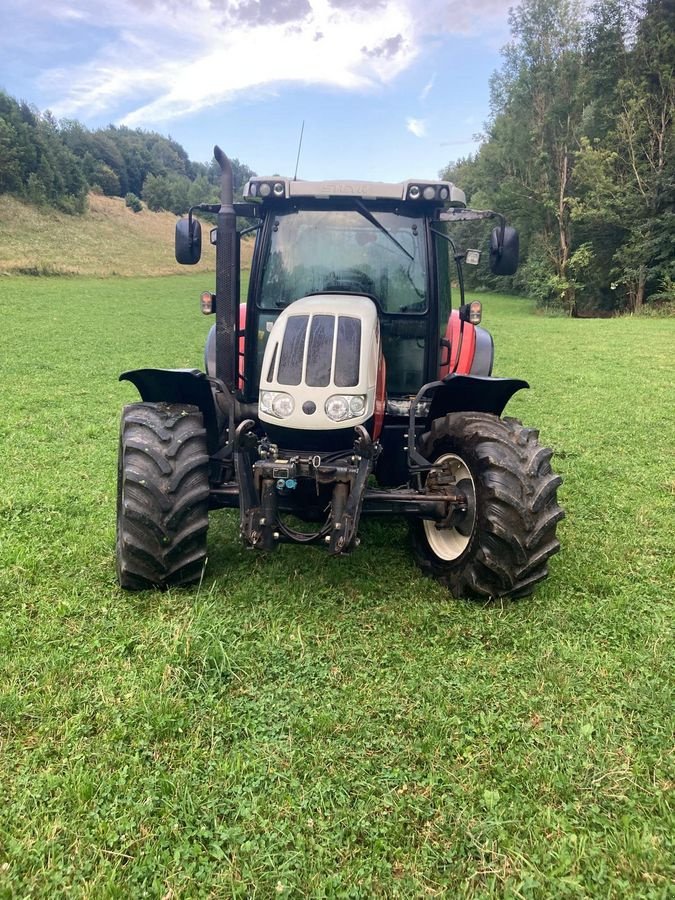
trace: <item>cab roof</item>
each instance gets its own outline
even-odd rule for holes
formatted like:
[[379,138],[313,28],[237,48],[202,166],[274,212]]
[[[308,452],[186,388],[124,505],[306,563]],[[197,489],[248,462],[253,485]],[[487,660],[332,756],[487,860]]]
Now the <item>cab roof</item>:
[[246,183],[243,194],[245,198],[262,202],[297,198],[320,199],[343,198],[356,198],[362,200],[394,200],[438,206],[466,207],[466,200],[464,192],[449,181],[434,181],[426,179],[412,179],[396,183],[376,182],[353,180],[337,180],[315,181],[294,180],[277,176],[255,176]]

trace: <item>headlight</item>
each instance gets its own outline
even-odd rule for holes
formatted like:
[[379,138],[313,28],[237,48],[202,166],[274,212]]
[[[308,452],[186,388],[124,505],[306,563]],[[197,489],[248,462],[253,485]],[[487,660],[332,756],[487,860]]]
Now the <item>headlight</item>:
[[328,417],[334,421],[341,421],[349,416],[349,401],[343,396],[335,395],[328,398],[325,404],[325,411]]
[[272,413],[280,418],[285,418],[291,415],[294,410],[294,402],[292,397],[285,393],[277,393],[272,401]]
[[365,412],[366,406],[366,398],[361,395],[351,397],[349,405],[351,415],[356,417],[361,415]]
[[287,418],[294,412],[294,401],[291,395],[283,392],[261,391],[259,399],[259,410],[266,413],[271,414],[279,418]]
[[261,411],[269,413],[271,412],[271,406],[274,395],[272,392],[264,391],[260,393],[259,403],[259,407]]
[[327,416],[334,421],[342,421],[349,418],[354,418],[363,415],[366,409],[367,401],[366,395],[333,395],[327,399],[324,408]]

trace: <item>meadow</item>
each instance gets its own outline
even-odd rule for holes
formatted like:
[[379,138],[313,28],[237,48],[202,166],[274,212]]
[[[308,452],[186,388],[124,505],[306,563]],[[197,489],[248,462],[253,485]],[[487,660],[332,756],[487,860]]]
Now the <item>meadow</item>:
[[143,279],[1,278],[0,301],[0,897],[360,897],[667,898],[674,882],[673,650],[675,479],[673,469],[675,320],[630,318],[586,321],[536,316],[528,300],[484,295],[484,322],[497,341],[495,374],[528,378],[533,388],[516,396],[506,411],[541,429],[541,441],[555,448],[554,467],[565,477],[559,500],[568,513],[559,530],[563,551],[552,560],[550,577],[529,600],[497,604],[459,603],[415,568],[404,522],[364,522],[361,548],[350,558],[330,560],[320,548],[285,547],[268,559],[239,545],[235,515],[212,513],[207,571],[201,585],[190,590],[125,594],[116,587],[113,561],[117,437],[120,407],[137,399],[131,385],[116,381],[120,371],[140,366],[200,366],[208,321],[199,314],[199,292],[211,286],[211,275]]
[[[124,199],[89,193],[86,210],[82,215],[72,216],[48,207],[37,207],[6,194],[0,194],[0,222],[2,226],[2,239],[0,243],[0,278],[9,275],[50,276],[135,276],[139,274],[156,276],[179,275],[194,272],[206,273],[215,269],[215,254],[208,252],[209,224],[204,222],[203,243],[205,250],[202,260],[194,267],[186,268],[177,264],[174,255],[174,233],[177,217],[169,212],[152,212],[144,207],[138,214],[126,207]],[[242,241],[242,263],[248,265],[252,252],[252,241]]]

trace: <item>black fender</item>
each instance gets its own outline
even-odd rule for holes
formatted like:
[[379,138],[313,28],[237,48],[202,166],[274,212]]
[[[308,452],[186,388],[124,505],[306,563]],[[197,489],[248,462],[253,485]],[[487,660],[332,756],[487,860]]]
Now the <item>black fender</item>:
[[466,411],[491,413],[500,416],[511,397],[519,390],[529,388],[529,384],[525,380],[472,375],[450,374],[438,383],[432,397],[429,413],[429,421],[453,412]]
[[206,374],[197,369],[157,369],[147,368],[127,371],[121,374],[118,380],[131,382],[138,390],[143,401],[150,402],[183,403],[197,406],[202,413],[207,434],[209,453],[215,453],[219,447],[219,440],[221,424],[214,396],[214,390]]
[[214,324],[208,332],[205,344],[204,357],[204,363],[206,372],[208,375],[215,376],[216,370],[216,327]]
[[474,357],[470,371],[470,375],[483,376],[491,376],[492,372],[494,357],[494,342],[492,336],[489,331],[479,326],[475,326],[475,337],[476,341],[475,346]]

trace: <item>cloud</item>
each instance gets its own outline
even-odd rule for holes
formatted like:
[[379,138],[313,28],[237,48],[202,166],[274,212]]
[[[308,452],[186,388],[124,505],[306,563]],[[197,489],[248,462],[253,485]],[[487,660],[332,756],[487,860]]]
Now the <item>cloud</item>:
[[[230,6],[229,15],[234,22],[243,23],[251,25],[282,24],[296,22],[305,18],[312,12],[312,8],[308,0],[244,0],[237,6]],[[222,4],[216,4],[212,2],[212,6],[219,6]]]
[[[34,0],[30,20],[49,32],[50,22],[65,20],[106,37],[86,52],[90,42],[83,41],[73,62],[43,72],[39,81],[55,115],[85,118],[104,115],[131,126],[157,127],[171,120],[243,95],[254,96],[286,84],[322,85],[347,91],[369,91],[392,82],[422,54],[429,40],[437,40],[441,29],[447,33],[468,27],[457,0],[428,0],[425,16],[420,16],[418,0],[97,0]],[[483,9],[491,15],[498,0],[477,0],[469,19],[478,23]],[[416,120],[409,120],[408,129],[424,127]],[[431,89],[433,78],[423,92],[425,97]]]
[[346,10],[367,10],[380,9],[387,5],[387,0],[328,0],[329,5],[335,9]]
[[424,138],[427,133],[425,120],[409,117],[406,121],[406,129],[418,138]]
[[[438,31],[464,35],[479,34],[488,42],[495,31],[501,33],[507,20],[510,4],[499,0],[476,0],[471,5],[462,0],[428,0],[423,11],[428,20],[434,22]],[[508,28],[502,35],[498,46],[501,46],[508,35]]]
[[390,59],[398,54],[403,46],[403,37],[400,33],[396,35],[388,38],[373,48],[362,47],[362,53],[371,58],[379,58]]
[[419,98],[422,102],[426,100],[434,85],[436,78],[435,72],[425,85],[420,93]]

